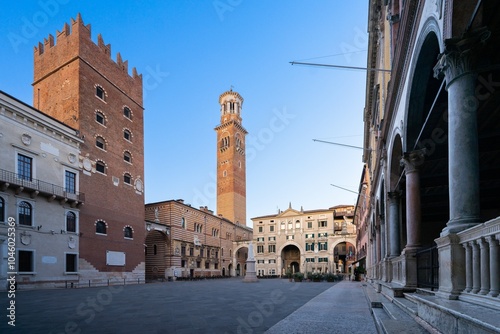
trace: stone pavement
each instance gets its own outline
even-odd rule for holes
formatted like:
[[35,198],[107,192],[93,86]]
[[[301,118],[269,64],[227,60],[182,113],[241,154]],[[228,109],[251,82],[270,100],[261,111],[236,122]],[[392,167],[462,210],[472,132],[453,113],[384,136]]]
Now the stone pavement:
[[342,281],[315,297],[290,315],[269,329],[265,334],[294,333],[350,333],[377,334],[376,326],[363,290],[360,282]]
[[6,292],[0,292],[0,333],[192,333],[239,333],[250,334],[267,332],[272,333],[310,333],[320,331],[324,333],[376,333],[375,325],[359,282],[321,283],[304,282],[296,283],[280,279],[262,279],[257,283],[243,283],[241,278],[224,279],[187,282],[168,282],[139,285],[116,286],[91,288],[17,291],[15,301],[15,328],[8,325]]

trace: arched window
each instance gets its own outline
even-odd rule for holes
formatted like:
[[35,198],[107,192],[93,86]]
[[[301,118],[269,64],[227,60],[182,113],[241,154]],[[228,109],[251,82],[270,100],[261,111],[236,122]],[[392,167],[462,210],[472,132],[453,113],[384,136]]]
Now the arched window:
[[104,90],[101,86],[96,86],[96,96],[102,100],[105,101],[106,99],[106,94]]
[[132,136],[131,132],[127,129],[125,129],[123,133],[124,139],[125,139],[129,141],[131,141],[132,140]]
[[101,149],[106,150],[106,146],[105,141],[103,137],[98,136],[97,138],[96,136],[96,146]]
[[181,219],[181,227],[185,229],[186,227],[186,222],[184,217],[182,218]]
[[124,228],[124,236],[125,238],[129,238],[132,239],[133,237],[133,231],[131,227],[128,226]]
[[96,164],[96,171],[103,174],[106,174],[106,167],[105,163],[101,161],[97,161]]
[[76,232],[76,215],[74,212],[70,211],[68,211],[66,215],[66,231],[69,232]]
[[128,107],[124,107],[123,110],[123,114],[126,118],[131,119],[131,111]]
[[107,230],[106,223],[102,221],[97,221],[95,227],[96,225],[96,233],[101,234],[107,234]]
[[131,183],[132,178],[130,174],[129,173],[125,173],[123,177],[124,184],[125,183],[130,185]]
[[105,118],[103,113],[99,111],[96,111],[95,116],[95,118],[96,122],[101,123],[99,124],[105,125],[106,121],[105,123]]
[[132,157],[130,152],[126,151],[124,153],[124,161],[129,162],[127,163],[132,163]]
[[18,212],[18,221],[20,225],[32,226],[32,205],[27,202],[23,201],[19,203]]

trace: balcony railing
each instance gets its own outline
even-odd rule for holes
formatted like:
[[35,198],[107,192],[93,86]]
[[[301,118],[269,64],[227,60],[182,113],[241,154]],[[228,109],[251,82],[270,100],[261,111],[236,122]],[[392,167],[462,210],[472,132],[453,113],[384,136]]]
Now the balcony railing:
[[0,169],[0,185],[4,190],[10,187],[16,188],[17,192],[19,193],[23,191],[30,193],[33,198],[39,194],[47,196],[52,199],[56,199],[68,201],[71,201],[76,204],[80,204],[85,201],[85,197],[83,193],[79,192],[69,192],[63,187],[53,184],[36,179],[26,177],[6,170]]

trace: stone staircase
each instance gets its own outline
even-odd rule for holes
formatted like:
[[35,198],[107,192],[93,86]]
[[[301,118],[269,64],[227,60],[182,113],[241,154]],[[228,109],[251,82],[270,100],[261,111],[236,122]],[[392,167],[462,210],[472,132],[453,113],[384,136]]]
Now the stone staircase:
[[417,289],[413,292],[406,292],[396,289],[392,295],[383,292],[389,289],[381,289],[379,284],[372,285],[366,282],[363,288],[368,301],[372,307],[372,311],[379,333],[396,333],[400,334],[407,333],[440,333],[467,334],[500,333],[500,310],[484,306],[457,300],[448,300],[438,297],[434,293],[427,290]]
[[409,299],[392,297],[379,293],[370,284],[363,284],[363,288],[368,301],[372,308],[372,313],[379,333],[420,334],[434,333],[436,334],[441,333],[418,317],[417,304]]

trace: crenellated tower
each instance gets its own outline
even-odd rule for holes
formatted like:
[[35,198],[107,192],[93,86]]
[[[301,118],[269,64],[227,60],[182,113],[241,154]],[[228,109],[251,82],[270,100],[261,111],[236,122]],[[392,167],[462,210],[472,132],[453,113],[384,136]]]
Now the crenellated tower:
[[118,52],[115,62],[111,57],[111,44],[105,44],[101,35],[97,35],[97,44],[91,40],[91,25],[85,25],[79,13],[76,18],[65,24],[61,31],[57,31],[55,40],[51,34],[34,48],[34,66],[33,103],[34,107],[76,129],[84,142],[81,146],[79,185],[80,191],[86,194],[85,205],[80,208],[78,230],[80,234],[79,273],[81,279],[106,280],[110,277],[144,279],[144,172],[143,93],[142,78],[133,67],[132,74],[128,74],[128,64]]
[[219,100],[221,117],[220,124],[215,129],[217,133],[217,214],[220,214],[235,223],[246,225],[246,170],[245,147],[245,138],[247,131],[243,128],[241,114],[243,99],[239,94],[231,90],[220,95]]

